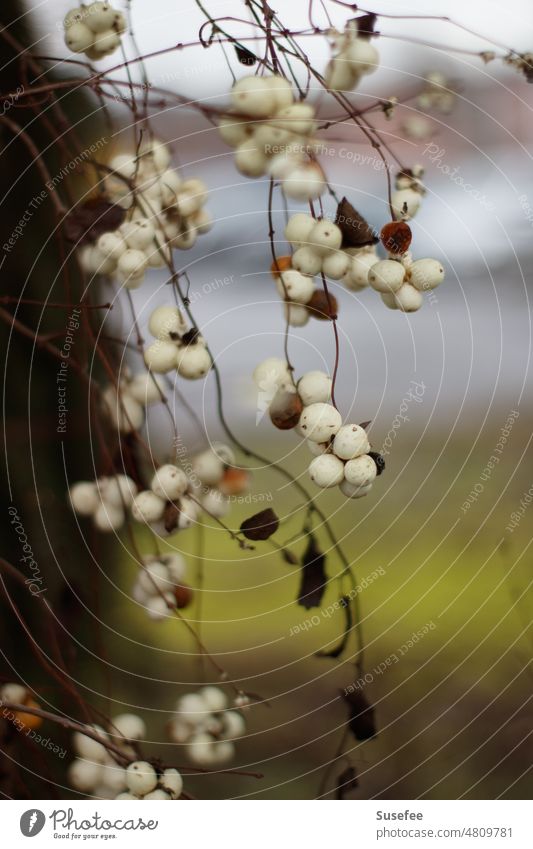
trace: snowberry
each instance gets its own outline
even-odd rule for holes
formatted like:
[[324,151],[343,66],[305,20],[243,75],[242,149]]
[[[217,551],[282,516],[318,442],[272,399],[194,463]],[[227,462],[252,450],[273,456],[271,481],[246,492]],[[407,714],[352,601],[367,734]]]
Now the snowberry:
[[110,386],[103,394],[102,398],[105,410],[109,418],[118,430],[124,433],[130,433],[140,428],[144,420],[144,411],[142,405],[127,393],[117,394],[115,387]]
[[353,66],[348,60],[346,54],[342,53],[329,61],[325,71],[325,79],[327,88],[331,91],[351,91],[360,80],[360,74],[355,71]]
[[289,325],[295,327],[301,327],[306,325],[309,321],[310,317],[309,312],[304,305],[287,302],[284,304],[285,318]]
[[159,800],[170,800],[171,796],[164,791],[160,789],[155,790],[146,794],[143,798],[150,801],[150,800],[154,801]]
[[98,33],[110,29],[113,25],[116,12],[108,2],[92,2],[84,10],[86,23],[93,32]]
[[171,340],[177,340],[186,330],[186,325],[181,312],[177,307],[169,306],[159,306],[151,313],[149,321],[149,330],[155,338],[166,341]]
[[0,702],[5,701],[20,704],[24,704],[28,696],[28,690],[22,685],[14,683],[7,683],[0,690]]
[[224,713],[223,720],[223,724],[222,737],[227,740],[231,740],[243,736],[246,730],[246,724],[242,716],[239,712],[230,710]]
[[417,289],[421,291],[431,290],[437,287],[444,279],[444,269],[439,261],[434,259],[427,258],[414,261],[410,267],[409,272],[409,282]]
[[146,490],[139,493],[134,499],[132,505],[132,514],[135,519],[140,522],[150,523],[160,520],[163,516],[165,508],[165,501],[149,490]]
[[91,46],[92,55],[97,54],[95,58],[107,55],[115,51],[120,44],[120,36],[113,30],[107,30],[96,33],[93,37],[93,43]]
[[259,388],[275,387],[280,385],[285,382],[290,382],[290,372],[286,361],[275,357],[270,357],[258,364],[254,370],[253,375],[253,380]]
[[297,384],[297,389],[304,406],[309,406],[316,403],[328,403],[331,397],[331,392],[332,380],[326,373],[317,370],[308,372],[301,377]]
[[174,596],[170,593],[166,593],[164,597],[156,596],[149,598],[146,603],[146,612],[149,618],[155,621],[160,621],[170,616],[171,614],[171,610],[176,604]]
[[306,438],[314,442],[320,443],[328,441],[330,437],[335,435],[341,426],[342,422],[342,418],[339,412],[331,404],[325,403],[314,403],[305,407],[300,418],[299,429]]
[[92,482],[79,482],[70,488],[69,495],[72,507],[75,512],[82,516],[88,516],[94,514],[100,503],[97,486]]
[[344,474],[344,463],[339,458],[332,454],[324,453],[312,460],[309,466],[309,474],[312,481],[318,486],[322,488],[328,488],[337,485],[343,480]]
[[269,89],[274,96],[275,100],[276,111],[281,110],[291,105],[294,101],[294,97],[292,87],[289,81],[283,77],[277,74],[264,78],[267,80]]
[[103,501],[116,507],[129,507],[137,493],[137,488],[133,480],[129,477],[125,475],[116,475],[112,477],[102,478],[98,482],[101,497]]
[[158,590],[163,591],[170,591],[171,584],[168,569],[161,561],[155,561],[145,565],[145,568],[140,570],[137,580],[138,585],[145,595],[155,595]]
[[235,164],[238,170],[247,177],[257,177],[265,174],[267,166],[267,158],[265,153],[254,139],[250,139],[238,146],[235,152]]
[[219,491],[211,488],[208,492],[203,495],[201,500],[202,506],[208,515],[217,518],[222,518],[227,515],[230,509],[230,503],[228,498]]
[[65,36],[65,43],[73,53],[82,53],[90,49],[94,41],[94,34],[86,24],[81,22],[71,23],[66,31]]
[[348,424],[341,427],[335,436],[333,443],[333,450],[336,456],[344,460],[350,460],[368,452],[370,448],[367,435],[364,429],[356,424]]
[[200,508],[195,501],[188,497],[183,497],[180,501],[179,507],[180,511],[178,519],[178,529],[187,529],[197,522],[200,515]]
[[96,794],[106,798],[111,794],[115,795],[120,792],[125,790],[126,786],[126,780],[125,769],[119,766],[114,763],[104,764],[101,769],[101,778],[102,784],[95,789]]
[[144,406],[161,401],[164,396],[164,384],[152,374],[148,372],[141,372],[134,376],[128,386],[127,392],[134,399]]
[[309,240],[309,236],[316,223],[312,216],[302,213],[298,213],[290,217],[285,229],[285,237],[287,241],[296,246],[306,244]]
[[177,204],[178,193],[183,187],[182,179],[176,171],[171,169],[165,171],[161,176],[160,182],[161,192],[161,196],[164,204],[171,206]]
[[140,740],[144,738],[146,734],[146,726],[142,718],[137,715],[130,713],[124,713],[113,718],[113,731],[115,731],[128,740]]
[[342,241],[342,233],[339,227],[330,221],[326,220],[321,220],[316,223],[312,229],[308,238],[313,248],[323,254],[340,249]]
[[377,468],[373,459],[366,454],[364,454],[346,462],[344,469],[344,473],[346,481],[355,486],[365,486],[373,482],[377,474]]
[[189,693],[179,698],[176,707],[179,714],[189,721],[195,722],[202,721],[206,715],[206,706],[205,701],[200,693]]
[[299,102],[288,106],[280,110],[277,114],[273,122],[276,126],[290,131],[295,134],[304,136],[309,134],[315,129],[315,111],[313,106],[307,103]]
[[194,380],[203,378],[207,374],[211,367],[212,363],[211,357],[205,346],[202,343],[198,342],[179,349],[177,355],[176,369],[179,375],[187,379]]
[[157,775],[152,765],[144,761],[135,761],[128,766],[126,770],[126,780],[128,789],[133,793],[140,795],[145,795],[155,789],[157,785]]
[[404,312],[411,312],[418,311],[421,307],[423,303],[423,296],[421,292],[409,283],[405,283],[394,295],[397,308]]
[[126,251],[127,247],[126,243],[120,234],[112,232],[108,232],[101,235],[96,243],[96,247],[104,256],[117,262],[121,255]]
[[381,298],[384,304],[390,309],[396,310],[398,307],[396,302],[396,298],[394,293],[388,292],[390,293],[381,293]]
[[117,269],[124,281],[137,280],[143,276],[147,266],[147,259],[146,255],[143,251],[136,249],[128,248],[120,257],[117,263]]
[[379,261],[374,247],[366,247],[359,249],[347,249],[346,252],[350,258],[350,264],[346,273],[343,278],[343,282],[349,290],[358,291],[368,286],[368,277],[370,268]]
[[316,443],[309,441],[307,441],[306,445],[311,454],[315,456],[319,456],[323,454],[327,451],[329,447],[329,443]]
[[223,690],[214,686],[206,686],[199,692],[205,704],[210,711],[215,712],[221,711],[225,709],[227,705],[227,699]]
[[137,217],[127,223],[122,232],[128,248],[140,251],[145,251],[153,241],[155,233],[154,225],[146,218],[141,217]]
[[218,127],[220,135],[225,142],[232,147],[237,147],[247,140],[253,132],[254,125],[246,121],[240,120],[233,116],[224,116],[219,120]]
[[346,51],[346,57],[355,72],[366,74],[371,74],[377,70],[379,63],[379,54],[377,50],[368,40],[358,38],[353,41]]
[[291,170],[283,180],[282,185],[282,190],[286,197],[301,201],[308,201],[316,199],[324,192],[326,185],[324,174],[319,165],[315,162],[303,163]]
[[127,20],[125,15],[120,11],[115,11],[114,16],[113,27],[120,36],[125,33],[127,29]]
[[271,153],[272,149],[277,150],[291,141],[291,133],[287,130],[269,123],[265,123],[256,128],[253,138],[256,145],[264,151],[265,155]]
[[421,203],[421,197],[420,193],[409,188],[393,192],[392,197],[392,206],[395,219],[409,220],[415,215],[419,208]]
[[158,340],[150,346],[144,352],[144,358],[146,366],[152,371],[158,373],[166,373],[176,368],[178,353],[175,345],[171,342]]
[[210,231],[213,225],[213,219],[210,213],[206,210],[202,209],[194,215],[191,219],[192,222],[196,231],[201,234],[206,233]]
[[97,529],[103,532],[111,532],[119,529],[123,525],[125,517],[123,509],[108,503],[100,503],[93,516],[94,523]]
[[302,160],[301,154],[296,154],[286,148],[284,151],[275,155],[269,159],[267,167],[267,173],[276,180],[285,180],[291,172],[300,167]]
[[366,485],[360,486],[356,486],[350,483],[346,480],[343,480],[339,486],[340,491],[348,498],[357,498],[365,496],[369,493],[372,487],[372,482]]
[[166,568],[171,579],[176,583],[180,581],[184,578],[186,568],[186,564],[185,560],[181,554],[175,552],[160,556],[159,560]]
[[371,267],[368,273],[368,280],[371,286],[378,292],[397,292],[403,284],[405,277],[405,270],[401,263],[394,260],[380,260]]
[[116,796],[117,801],[118,800],[123,800],[138,801],[139,797],[134,794],[127,792],[123,792]]
[[349,269],[350,265],[350,259],[349,255],[342,251],[336,251],[329,254],[323,258],[322,266],[322,270],[325,275],[333,280],[338,280],[342,279]]
[[[80,732],[75,732],[73,736],[73,745],[77,754],[86,759],[98,763],[103,762],[107,756],[107,751],[104,745],[96,740]],[[88,730],[95,732],[105,740],[107,740],[107,735],[103,728],[97,725],[88,725]]]
[[220,456],[211,449],[207,449],[193,457],[192,464],[193,473],[207,486],[216,486],[222,478],[224,471],[224,463]]
[[277,288],[281,296],[292,302],[303,304],[307,303],[311,298],[315,288],[312,278],[294,269],[290,269],[281,273],[280,277],[276,282]]
[[170,768],[163,771],[159,782],[162,789],[177,799],[181,795],[183,788],[183,780],[181,775],[178,770]]
[[186,492],[188,485],[188,480],[184,471],[176,466],[171,464],[166,464],[158,469],[151,481],[150,488],[157,496],[167,501],[173,501]]
[[69,766],[67,775],[69,783],[73,788],[83,793],[91,792],[101,776],[102,769],[101,764],[80,758],[76,758]]
[[303,274],[313,276],[319,273],[322,268],[322,258],[320,254],[310,246],[303,246],[295,251],[292,257],[292,267]]
[[168,168],[171,158],[169,148],[165,143],[158,139],[153,138],[143,142],[139,152],[140,156],[149,161],[156,171],[162,173]]
[[267,118],[275,111],[276,105],[276,96],[274,92],[270,87],[268,83],[268,78],[264,78],[255,76],[247,76],[235,82],[231,91],[231,100],[236,109],[240,112],[254,118]]
[[200,733],[191,738],[189,743],[188,750],[189,756],[193,763],[203,766],[208,766],[216,763],[215,741],[208,733]]

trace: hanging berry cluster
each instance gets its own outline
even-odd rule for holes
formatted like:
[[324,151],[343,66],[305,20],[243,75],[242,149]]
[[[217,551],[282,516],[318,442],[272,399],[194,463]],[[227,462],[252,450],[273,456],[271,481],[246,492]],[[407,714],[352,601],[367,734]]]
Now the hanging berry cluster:
[[220,766],[231,760],[235,753],[234,739],[244,736],[246,726],[242,713],[238,710],[228,708],[228,701],[223,690],[213,686],[208,686],[195,693],[186,694],[178,699],[175,712],[170,721],[168,728],[169,737],[174,743],[185,744],[185,750],[190,760],[195,764],[203,767]]
[[120,37],[127,29],[126,17],[107,2],[94,2],[87,5],[82,4],[68,12],[64,19],[65,39],[66,46],[74,53],[84,53],[89,60],[97,61],[113,53],[119,48],[121,41]]

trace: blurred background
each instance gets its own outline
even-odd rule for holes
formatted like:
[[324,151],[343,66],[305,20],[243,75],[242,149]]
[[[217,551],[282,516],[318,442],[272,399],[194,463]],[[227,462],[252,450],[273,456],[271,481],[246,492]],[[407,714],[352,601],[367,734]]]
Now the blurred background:
[[[484,64],[475,51],[531,50],[533,10],[528,1],[431,3],[430,14],[448,16],[479,36],[442,22],[416,19],[430,10],[420,2],[376,4],[371,11],[413,17],[378,20],[381,66],[351,98],[359,107],[394,96],[401,102],[390,120],[378,111],[372,119],[407,166],[424,165],[427,193],[413,225],[413,255],[438,257],[447,269],[444,283],[416,315],[388,311],[374,291],[351,292],[332,282],[339,303],[340,363],[336,394],[345,421],[370,421],[374,449],[385,448],[387,467],[368,498],[349,502],[335,492],[316,495],[347,553],[360,583],[369,682],[364,693],[376,707],[378,738],[348,747],[360,778],[355,798],[527,798],[531,782],[531,498],[531,284],[533,225],[531,83],[499,59]],[[216,677],[182,624],[150,622],[129,597],[136,568],[125,539],[95,541],[86,527],[76,528],[64,501],[67,482],[93,476],[90,439],[83,424],[69,430],[64,457],[53,435],[55,366],[42,364],[28,340],[6,338],[5,429],[9,500],[20,508],[70,640],[72,672],[85,697],[106,711],[137,710],[148,720],[148,752],[186,767],[181,747],[160,743],[177,697]],[[314,798],[326,763],[334,756],[347,715],[337,693],[355,680],[353,636],[342,659],[316,658],[315,652],[333,646],[342,633],[342,618],[322,612],[339,597],[333,580],[319,609],[307,612],[295,603],[300,575],[271,547],[260,543],[252,553],[241,552],[222,529],[209,525],[171,538],[169,546],[186,554],[196,603],[184,612],[194,626],[201,605],[201,638],[236,685],[268,700],[247,710],[247,735],[237,743],[235,768],[263,772],[263,779],[234,776],[187,776],[187,788],[200,798]],[[267,416],[257,419],[258,398],[250,375],[260,359],[283,355],[283,310],[270,276],[266,179],[248,180],[235,170],[232,152],[201,114],[169,102],[152,110],[154,129],[173,149],[175,165],[208,183],[215,228],[189,252],[175,252],[177,270],[188,270],[193,310],[223,375],[225,416],[241,440],[305,479],[310,454],[294,434],[274,431]],[[379,229],[388,220],[385,171],[355,126],[345,121],[320,134],[329,151],[320,159],[331,185]],[[233,74],[246,74],[231,51],[214,44],[154,56],[145,63],[152,84],[210,104],[226,105]],[[132,1],[134,33],[142,55],[194,40],[205,17],[194,3]],[[224,436],[217,419],[213,377],[179,388],[201,419],[204,434],[177,394],[172,402],[182,442],[191,453]],[[12,264],[6,285],[54,299],[52,257],[38,252],[46,237],[46,212],[39,213]],[[253,491],[283,518],[279,542],[297,535],[290,547],[298,556],[303,550],[301,500],[273,470],[253,463]],[[332,372],[335,352],[332,328],[326,321],[291,330],[289,347],[298,374],[317,368]],[[60,23],[71,3],[25,3],[28,44],[42,56],[65,56]],[[4,231],[10,233],[36,188],[4,135]],[[40,675],[8,608],[2,625],[4,672],[36,686]],[[456,95],[451,113],[421,112],[415,97],[428,71],[442,71]],[[84,137],[93,139],[107,133],[97,102],[79,93],[64,101]],[[154,306],[169,302],[166,273],[154,271],[133,300],[146,339],[148,317]],[[152,411],[145,436],[158,460],[168,457],[173,433],[163,411]],[[69,796],[61,764],[52,764],[50,781],[43,787],[17,749],[27,787]],[[108,142],[116,148],[134,144],[130,113],[119,103],[109,102],[118,134]],[[280,11],[288,28],[306,28],[308,3],[298,0]],[[110,320],[114,334],[133,334],[128,303],[120,298]],[[322,70],[330,54],[324,37],[304,39],[312,63]],[[275,249],[285,254],[283,197],[274,195]],[[212,16],[247,17],[241,3],[231,0],[206,6]],[[317,91],[312,96],[322,117],[339,117],[338,107]],[[330,577],[338,576],[342,566],[319,529]],[[235,504],[230,523],[235,528],[256,509]],[[40,682],[43,704],[58,707],[50,683]],[[341,5],[327,4],[334,25],[346,18]],[[427,630],[397,661],[390,661],[418,631]],[[2,91],[11,90],[13,65],[5,63]],[[81,411],[85,402],[81,385],[71,395]],[[76,69],[58,64],[53,73],[70,77]],[[316,26],[328,25],[321,8],[316,5]],[[250,32],[245,24],[232,23],[232,34]],[[103,286],[102,298],[114,299],[112,288]],[[131,66],[133,80],[143,82],[137,66]],[[14,19],[21,4],[6,4]],[[316,613],[319,622],[297,630]],[[326,213],[334,214],[335,203],[326,199]],[[6,528],[6,552],[14,544]]]

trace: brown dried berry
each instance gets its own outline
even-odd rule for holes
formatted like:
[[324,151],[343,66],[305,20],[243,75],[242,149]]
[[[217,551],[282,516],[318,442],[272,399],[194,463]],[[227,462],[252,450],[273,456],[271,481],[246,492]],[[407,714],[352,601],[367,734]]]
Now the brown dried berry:
[[384,225],[380,234],[380,238],[383,245],[389,253],[401,255],[407,252],[412,240],[412,233],[410,228],[405,221],[393,221]]
[[186,584],[179,584],[174,587],[174,593],[176,601],[176,605],[178,609],[182,609],[187,607],[192,601],[193,597],[193,591],[191,587]]
[[286,430],[295,428],[298,424],[303,408],[303,404],[301,398],[295,391],[291,392],[280,387],[270,404],[269,411],[270,417],[273,424],[277,429]]
[[331,320],[337,318],[338,304],[336,299],[331,293],[327,293],[322,289],[316,289],[311,299],[306,306],[311,316],[320,320]]

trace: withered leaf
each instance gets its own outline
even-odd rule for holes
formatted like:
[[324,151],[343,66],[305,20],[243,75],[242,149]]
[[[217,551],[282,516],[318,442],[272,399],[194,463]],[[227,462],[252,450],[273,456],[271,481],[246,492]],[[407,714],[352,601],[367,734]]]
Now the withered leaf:
[[320,550],[317,545],[314,535],[310,533],[308,544],[305,551],[302,562],[301,581],[297,600],[299,605],[307,609],[319,606],[327,585],[327,578],[325,570],[325,556]]
[[340,605],[344,612],[344,618],[345,622],[343,634],[341,639],[337,646],[328,651],[320,651],[316,653],[316,657],[325,657],[336,658],[340,656],[345,649],[349,639],[353,622],[352,611],[349,598],[346,596],[342,596],[340,600]]
[[355,19],[358,29],[358,37],[365,39],[369,39],[375,32],[375,25],[377,21],[377,15],[374,13],[369,13]]
[[96,241],[103,233],[116,230],[123,222],[125,218],[125,210],[118,205],[99,198],[93,198],[75,208],[66,218],[63,224],[65,238],[76,244],[83,244]]
[[374,708],[371,706],[362,692],[360,690],[352,692],[343,692],[343,697],[349,708],[349,714],[348,723],[350,730],[357,741],[364,741],[370,739],[376,736],[376,729],[374,717]]
[[366,221],[355,209],[345,196],[337,206],[335,224],[341,229],[342,235],[342,248],[357,247],[361,247],[378,243],[378,238]]
[[342,771],[338,777],[335,790],[335,798],[338,800],[342,800],[345,798],[346,794],[356,789],[359,785],[359,783],[356,769],[350,765]]
[[180,511],[178,505],[172,502],[169,502],[166,507],[163,516],[163,521],[165,529],[169,534],[176,529],[178,524],[179,513]]
[[240,528],[241,531],[246,538],[255,541],[268,539],[271,536],[278,530],[279,524],[278,517],[272,509],[268,508],[242,521]]
[[256,64],[258,60],[256,56],[250,51],[246,48],[241,45],[235,44],[235,49],[238,60],[241,64],[248,66],[252,66]]
[[365,430],[370,426],[371,422],[371,420],[369,420],[359,424],[359,426]]
[[192,327],[180,338],[183,344],[187,345],[196,343],[200,335],[199,331],[196,327]]

